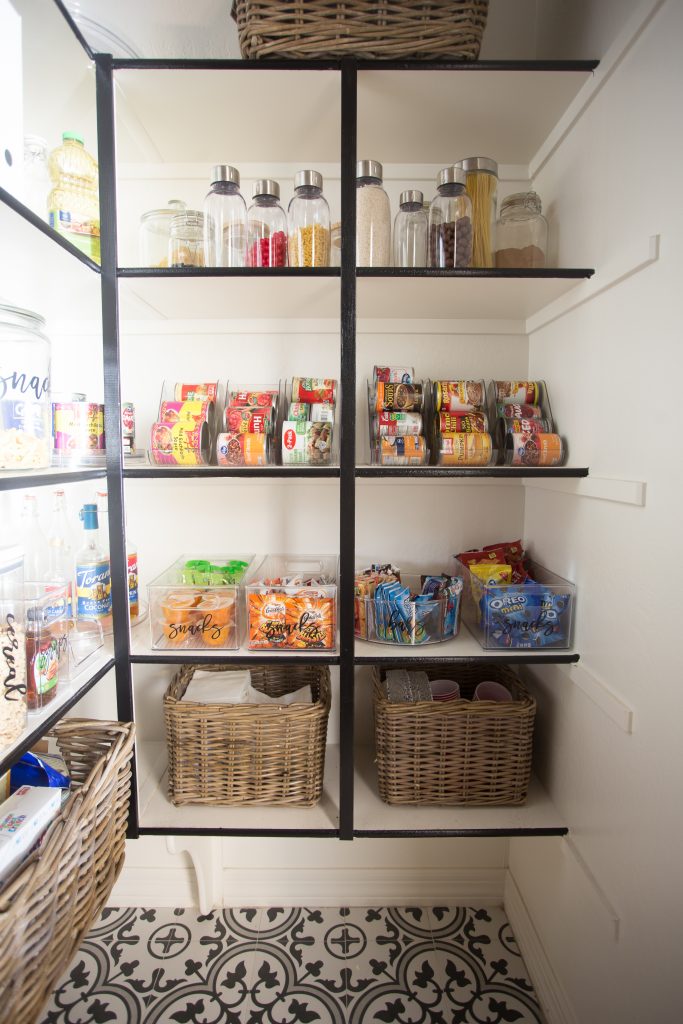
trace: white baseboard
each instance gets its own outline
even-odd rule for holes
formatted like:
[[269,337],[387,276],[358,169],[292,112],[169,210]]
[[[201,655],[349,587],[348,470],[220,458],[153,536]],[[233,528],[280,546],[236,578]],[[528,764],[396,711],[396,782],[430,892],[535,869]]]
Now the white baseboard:
[[568,996],[555,973],[518,887],[509,870],[505,882],[504,907],[548,1024],[580,1024]]
[[197,893],[194,873],[189,867],[171,868],[150,867],[150,868],[124,867],[108,900],[108,906],[125,907],[192,907],[197,905]]

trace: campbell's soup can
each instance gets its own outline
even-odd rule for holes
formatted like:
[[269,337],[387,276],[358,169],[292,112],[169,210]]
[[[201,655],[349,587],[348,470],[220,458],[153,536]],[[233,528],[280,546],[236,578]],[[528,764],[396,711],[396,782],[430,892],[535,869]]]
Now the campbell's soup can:
[[214,405],[208,400],[195,399],[183,401],[161,401],[159,412],[159,422],[172,423],[187,420],[197,423],[212,420]]
[[218,465],[227,466],[262,466],[270,464],[270,442],[268,436],[264,433],[259,434],[255,433],[227,432],[218,435],[216,443],[216,453]]
[[527,404],[536,405],[540,401],[541,387],[540,382],[534,381],[494,381],[494,395],[495,401],[505,404]]
[[135,453],[135,410],[133,402],[123,402],[121,406],[122,424],[122,435],[124,452]]
[[515,419],[539,419],[544,417],[540,406],[534,405],[514,403],[496,403],[496,413],[497,417],[501,417]]
[[421,414],[417,412],[402,412],[384,411],[379,413],[377,417],[375,434],[380,437],[393,436],[417,436],[423,433],[423,419]]
[[337,381],[332,379],[323,379],[292,377],[292,401],[302,402],[311,404],[316,403],[335,403],[336,399]]
[[564,457],[564,446],[560,436],[553,433],[512,433],[506,435],[505,463],[509,465],[522,466],[556,466],[562,464]]
[[484,466],[489,464],[492,458],[493,444],[491,434],[484,432],[453,432],[451,433],[441,434],[439,461],[440,465],[455,465]]
[[199,399],[216,403],[218,392],[218,383],[215,382],[192,384],[176,383],[174,389],[174,400],[182,402]]
[[412,367],[400,366],[375,366],[373,369],[373,379],[375,383],[379,382],[388,383],[412,383],[414,378],[414,370]]
[[272,430],[272,418],[270,409],[231,406],[225,410],[224,425],[227,433],[271,434]]
[[381,437],[379,448],[379,458],[380,464],[386,466],[395,465],[399,466],[406,465],[422,465],[426,462],[427,452],[425,438],[421,436],[399,436],[395,437]]
[[480,411],[485,404],[485,386],[483,380],[454,380],[452,381],[438,381],[434,383],[434,398],[436,411],[455,412],[467,412]]
[[424,396],[422,385],[415,383],[391,383],[377,382],[375,386],[375,411],[379,413],[386,411],[418,411],[422,409]]
[[547,419],[504,419],[505,433],[552,433],[552,423]]
[[265,409],[275,407],[277,398],[277,392],[270,390],[255,391],[243,390],[231,391],[229,395],[228,406],[233,407],[244,407]]
[[173,465],[186,466],[208,464],[210,456],[210,434],[208,424],[204,421],[197,423],[187,420],[172,422],[158,422],[153,424],[151,429],[150,454],[153,462],[160,465]]
[[438,423],[440,433],[454,433],[461,432],[465,433],[480,432],[486,432],[488,429],[488,420],[486,414],[474,412],[470,413],[458,413],[440,412]]

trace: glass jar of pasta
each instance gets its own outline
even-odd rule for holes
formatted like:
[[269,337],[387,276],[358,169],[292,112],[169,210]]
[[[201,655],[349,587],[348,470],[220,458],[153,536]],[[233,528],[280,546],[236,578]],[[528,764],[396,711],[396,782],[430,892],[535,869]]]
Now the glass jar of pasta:
[[45,320],[36,313],[6,305],[0,305],[0,469],[32,470],[49,466],[51,457],[50,342],[44,333]]
[[496,268],[545,268],[548,230],[547,222],[542,213],[541,199],[534,191],[510,194],[501,204],[501,211],[496,230]]
[[295,267],[328,267],[330,258],[330,215],[329,206],[323,194],[323,175],[314,170],[302,170],[296,174],[294,182],[295,194],[290,201],[287,214],[289,238],[289,265]]
[[479,156],[458,160],[455,166],[461,168],[466,174],[466,189],[472,202],[473,216],[473,249],[471,267],[490,268],[495,265],[495,235],[497,207],[498,165],[492,158]]

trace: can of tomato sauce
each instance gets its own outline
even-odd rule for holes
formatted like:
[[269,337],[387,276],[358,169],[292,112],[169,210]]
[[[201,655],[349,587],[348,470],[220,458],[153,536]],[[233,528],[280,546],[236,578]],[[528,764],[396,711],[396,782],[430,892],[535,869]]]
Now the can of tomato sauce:
[[508,433],[506,437],[505,461],[507,465],[536,467],[561,465],[564,459],[564,446],[560,436],[553,433]]
[[187,420],[197,423],[212,421],[215,407],[212,401],[200,399],[182,401],[161,401],[159,411],[159,422],[172,423]]
[[496,413],[497,417],[501,417],[515,419],[539,419],[544,417],[540,406],[534,405],[514,403],[496,403]]
[[316,403],[329,403],[334,404],[336,400],[337,381],[332,379],[323,379],[292,377],[292,401],[311,404]]
[[413,383],[391,383],[377,382],[375,386],[375,412],[392,411],[402,412],[411,411],[421,411],[423,404],[423,388],[421,384]]
[[438,421],[439,431],[442,433],[454,433],[458,432],[469,433],[479,433],[488,431],[488,420],[485,413],[471,412],[473,413],[458,413],[440,412]]
[[268,434],[272,433],[272,422],[271,409],[230,406],[225,411],[224,421],[225,431],[231,433]]
[[276,407],[277,398],[277,392],[269,390],[257,391],[238,390],[229,392],[228,407],[244,407],[264,409]]
[[447,465],[487,466],[491,461],[493,448],[492,436],[487,432],[452,432],[441,434],[440,443],[439,464]]
[[268,436],[264,433],[225,432],[218,435],[216,443],[216,455],[218,465],[231,467],[240,466],[262,466],[270,464],[270,441]]
[[216,402],[218,393],[218,383],[215,382],[192,384],[176,383],[174,387],[174,400],[181,402],[198,399]]
[[403,412],[383,411],[377,415],[376,436],[382,437],[419,435],[423,433],[423,418],[419,412]]
[[150,454],[152,461],[159,465],[170,465],[187,466],[208,464],[210,457],[210,434],[208,424],[204,421],[197,423],[187,420],[172,422],[158,422],[153,424],[151,429]]
[[451,381],[438,381],[434,383],[434,398],[436,411],[455,412],[469,412],[480,411],[485,403],[485,385],[483,380],[453,380]]
[[494,381],[494,391],[495,401],[506,404],[526,404],[537,405],[540,399],[540,382],[534,381],[507,381]]

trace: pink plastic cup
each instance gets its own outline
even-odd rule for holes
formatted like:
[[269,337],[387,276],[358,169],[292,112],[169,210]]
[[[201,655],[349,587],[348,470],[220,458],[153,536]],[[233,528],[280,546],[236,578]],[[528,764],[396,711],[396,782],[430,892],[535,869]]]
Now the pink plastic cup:
[[474,692],[473,700],[478,701],[511,702],[513,698],[511,692],[503,685],[494,681],[482,681],[477,686]]
[[460,688],[458,683],[452,680],[446,679],[439,679],[435,680],[431,680],[430,684],[433,700],[438,701],[444,701],[456,699],[460,698]]

